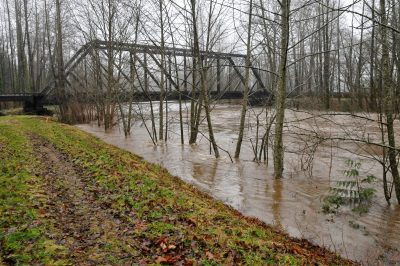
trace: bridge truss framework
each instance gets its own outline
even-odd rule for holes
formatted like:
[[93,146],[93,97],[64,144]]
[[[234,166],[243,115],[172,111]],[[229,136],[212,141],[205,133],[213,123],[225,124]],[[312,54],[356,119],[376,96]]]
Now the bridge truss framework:
[[[77,91],[86,87],[85,83],[76,71],[78,67],[88,55],[101,53],[107,58],[107,52],[111,51],[114,53],[129,53],[129,58],[134,60],[143,72],[143,77],[147,85],[142,92],[138,91],[138,94],[143,93],[142,99],[148,97],[157,95],[157,91],[150,92],[149,83],[149,78],[157,88],[161,84],[156,74],[162,70],[169,84],[169,93],[173,86],[173,91],[188,97],[190,93],[187,86],[191,84],[189,78],[192,74],[192,70],[189,66],[188,58],[194,58],[193,50],[189,49],[165,47],[162,50],[159,46],[116,42],[109,42],[96,40],[83,45],[70,59],[64,66],[64,71],[67,85]],[[242,95],[241,90],[237,88],[245,86],[245,80],[243,72],[245,68],[244,63],[246,56],[241,54],[213,52],[211,51],[201,51],[200,56],[202,60],[208,60],[206,67],[217,70],[212,72],[216,75],[215,79],[216,83],[209,92],[221,98],[224,96],[238,98]],[[0,95],[0,101],[5,101],[24,102],[24,106],[33,109],[38,108],[42,108],[47,99],[54,93],[57,86],[57,80],[55,77],[47,86],[38,93],[27,93]],[[258,69],[251,65],[250,68],[253,75],[250,93],[261,92],[267,94],[271,94],[265,87]],[[180,63],[182,63],[182,79],[177,71],[175,76],[173,75],[172,64],[173,57],[176,63],[177,56],[181,58]],[[113,60],[114,66],[127,81],[130,82],[130,76],[125,73],[126,69]],[[228,74],[229,78],[226,85],[228,85],[223,87],[222,77],[227,67],[229,69]],[[232,72],[238,81],[233,91],[232,89]],[[163,54],[167,60],[166,60],[164,68],[158,57]],[[102,69],[106,72],[108,70],[101,64]],[[132,61],[128,61],[132,66]]]

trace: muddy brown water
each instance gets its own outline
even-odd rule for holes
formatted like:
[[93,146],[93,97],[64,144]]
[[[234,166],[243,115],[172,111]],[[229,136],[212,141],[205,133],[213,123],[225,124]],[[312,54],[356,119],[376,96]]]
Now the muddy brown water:
[[[145,160],[162,165],[171,173],[192,184],[248,216],[253,216],[283,229],[292,236],[305,238],[316,244],[323,246],[345,257],[359,261],[365,264],[389,264],[400,265],[400,253],[397,248],[400,244],[400,208],[392,198],[392,206],[388,206],[383,197],[381,177],[382,169],[380,165],[373,157],[378,157],[382,151],[379,147],[351,141],[326,141],[318,145],[313,157],[312,169],[302,170],[310,159],[306,152],[312,148],[310,134],[337,138],[368,139],[372,141],[379,141],[379,128],[377,124],[366,119],[353,117],[336,113],[328,116],[317,113],[286,111],[285,143],[285,178],[278,180],[273,178],[272,153],[269,149],[270,164],[254,162],[252,145],[256,130],[255,114],[261,112],[261,108],[256,108],[248,113],[251,123],[247,126],[240,159],[232,163],[226,153],[221,151],[222,158],[216,159],[210,153],[210,147],[206,138],[200,134],[197,145],[180,144],[177,103],[169,103],[169,126],[168,141],[154,146],[142,121],[138,119],[133,126],[131,136],[125,139],[122,129],[117,127],[108,132],[94,124],[77,125],[79,128],[96,136],[108,143],[142,156]],[[362,162],[360,175],[374,174],[379,180],[373,185],[377,190],[368,214],[359,215],[346,208],[334,216],[322,213],[322,198],[329,193],[329,188],[337,180],[343,180],[347,159]],[[219,104],[214,106],[212,117],[216,138],[218,145],[233,154],[236,142],[239,122],[240,106],[231,104]],[[184,121],[187,122],[187,114],[191,106],[185,104]],[[140,109],[145,112],[148,110],[148,103],[142,103]],[[187,142],[188,125],[185,125],[185,141]],[[203,132],[207,135],[206,126],[202,125]],[[368,119],[377,119],[372,115],[368,115]],[[151,122],[146,121],[149,128]]]

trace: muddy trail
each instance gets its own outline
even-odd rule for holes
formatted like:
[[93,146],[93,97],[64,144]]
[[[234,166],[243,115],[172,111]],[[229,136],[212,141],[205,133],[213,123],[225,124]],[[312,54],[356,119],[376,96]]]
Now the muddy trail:
[[31,138],[37,156],[41,161],[44,167],[41,174],[45,179],[45,187],[43,188],[50,200],[45,208],[41,212],[49,219],[53,220],[56,228],[54,228],[57,232],[54,236],[56,243],[65,247],[70,251],[67,256],[74,265],[93,265],[109,263],[111,258],[120,262],[127,260],[132,261],[135,250],[131,250],[115,249],[107,243],[118,241],[123,244],[125,248],[132,244],[132,231],[129,230],[129,226],[114,215],[110,208],[105,204],[99,201],[96,195],[96,190],[90,183],[73,164],[66,155],[62,154],[51,144],[42,138],[37,136],[32,135]]

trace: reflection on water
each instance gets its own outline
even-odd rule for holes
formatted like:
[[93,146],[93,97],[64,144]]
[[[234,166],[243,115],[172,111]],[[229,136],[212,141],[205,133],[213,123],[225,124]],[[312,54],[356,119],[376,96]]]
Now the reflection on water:
[[[346,150],[336,144],[324,143],[319,146],[314,156],[312,171],[300,171],[309,158],[300,152],[308,144],[308,140],[292,134],[294,130],[308,130],[331,136],[340,134],[344,135],[365,134],[365,129],[369,133],[368,137],[376,138],[379,131],[375,125],[347,117],[327,117],[288,124],[294,128],[287,127],[285,138],[286,151],[285,158],[285,178],[280,180],[273,179],[272,168],[262,163],[258,164],[252,161],[254,157],[248,135],[255,129],[249,126],[246,130],[247,138],[244,142],[240,159],[233,164],[226,155],[216,160],[209,152],[209,143],[201,134],[197,145],[180,144],[178,120],[176,104],[170,104],[169,118],[171,122],[169,126],[170,132],[168,142],[153,145],[142,122],[138,121],[133,125],[131,137],[125,138],[121,130],[116,128],[108,133],[94,125],[79,125],[78,127],[116,146],[142,156],[146,160],[162,165],[175,175],[228,204],[246,215],[253,216],[283,229],[293,236],[306,238],[314,243],[324,246],[346,257],[372,264],[379,262],[388,263],[400,262],[400,254],[395,248],[400,245],[400,208],[396,205],[389,208],[382,197],[381,184],[376,185],[378,195],[375,199],[368,214],[360,216],[350,211],[333,216],[321,214],[321,198],[328,193],[331,180],[342,179],[346,159],[362,160],[362,173],[381,175],[380,163],[367,158],[381,151],[364,145],[345,143]],[[212,118],[218,144],[233,153],[236,142],[240,110],[240,106],[232,105],[216,105],[213,111]],[[299,114],[287,112],[287,121],[299,120]],[[357,230],[349,224],[356,223],[360,226]],[[365,157],[355,157],[354,152]]]
[[282,226],[280,215],[280,211],[282,198],[282,180],[278,179],[274,179],[273,182],[273,195],[272,197],[273,201],[272,206],[273,220],[275,224],[279,227],[283,227]]

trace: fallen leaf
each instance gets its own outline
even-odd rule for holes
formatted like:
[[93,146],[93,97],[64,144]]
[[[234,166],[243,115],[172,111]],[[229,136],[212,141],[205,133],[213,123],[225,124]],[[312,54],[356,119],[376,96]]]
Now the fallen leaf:
[[173,264],[177,262],[180,258],[180,256],[172,257],[174,256],[166,256],[162,257],[160,256],[158,257],[157,258],[155,262],[157,263],[172,264]]
[[170,246],[169,244],[167,248],[169,249],[167,250],[172,250],[176,248],[176,246],[172,244]]
[[194,261],[192,260],[188,260],[184,262],[184,266],[193,266],[194,265]]
[[161,241],[160,246],[164,253],[168,251],[167,249],[167,245],[163,242],[162,243]]
[[206,254],[205,252],[207,258],[211,260],[212,258],[213,260],[214,256],[211,252],[207,251],[206,250]]
[[39,208],[38,213],[41,215],[45,215],[46,214],[46,210],[43,208]]
[[141,232],[146,230],[147,229],[147,225],[144,223],[140,221],[136,223],[134,227],[135,230]]
[[171,244],[172,245],[168,245],[168,247],[166,244],[162,243],[161,242],[160,246],[162,249],[163,253],[166,253],[170,250],[172,250],[176,248],[176,246]]
[[162,243],[166,243],[168,239],[166,236],[163,236],[159,238],[156,242],[157,245],[160,245]]
[[198,247],[197,242],[192,240],[191,243],[191,247],[193,251],[198,252]]
[[147,247],[151,245],[151,242],[147,240],[145,241],[141,244],[141,249],[147,251],[151,250],[149,249],[151,248]]

